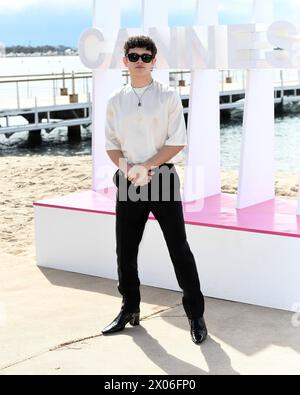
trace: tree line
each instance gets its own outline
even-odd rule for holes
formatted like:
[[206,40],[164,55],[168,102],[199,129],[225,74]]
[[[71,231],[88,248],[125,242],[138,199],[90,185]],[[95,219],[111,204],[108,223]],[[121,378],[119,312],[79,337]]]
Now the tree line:
[[76,50],[75,48],[68,47],[63,45],[55,46],[51,45],[31,46],[15,45],[13,46],[9,46],[5,48],[6,52],[6,54],[13,53],[19,53],[32,54],[37,52],[42,53],[46,53],[50,51],[53,52],[57,52],[61,54],[63,54],[65,50],[69,49]]

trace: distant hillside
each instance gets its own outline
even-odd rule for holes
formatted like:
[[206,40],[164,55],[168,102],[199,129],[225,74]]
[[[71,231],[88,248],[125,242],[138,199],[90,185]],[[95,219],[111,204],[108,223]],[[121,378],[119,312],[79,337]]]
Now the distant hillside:
[[21,53],[27,55],[40,53],[38,54],[47,54],[64,55],[76,52],[77,50],[76,48],[72,48],[64,46],[65,45],[53,46],[49,45],[37,46],[28,46],[17,45],[13,46],[10,46],[5,48],[6,52],[6,55],[20,54]]

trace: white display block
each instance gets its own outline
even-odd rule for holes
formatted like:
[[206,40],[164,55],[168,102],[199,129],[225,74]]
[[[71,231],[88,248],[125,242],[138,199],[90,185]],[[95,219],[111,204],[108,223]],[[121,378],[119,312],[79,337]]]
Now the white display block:
[[[188,124],[188,138],[187,157],[185,170],[184,201],[190,201],[214,195],[219,194],[221,190],[221,171],[220,124],[219,87],[219,73],[214,70],[194,70],[192,74],[190,98],[190,104]],[[198,175],[193,175],[198,171]]]
[[297,215],[300,216],[300,182],[299,180],[298,193],[298,200],[297,211]]
[[[230,217],[235,211],[229,207],[220,208],[214,199],[206,204],[207,221],[199,218],[199,214],[185,214],[187,238],[197,264],[203,292],[205,296],[252,304],[291,311],[296,311],[300,296],[299,248],[300,244],[300,222],[296,223],[296,216],[290,215],[291,209],[278,203],[287,214],[285,221],[284,214],[277,214],[283,234],[267,234],[267,227],[276,228],[270,214],[257,218],[263,230],[253,231],[257,226],[250,212],[240,213],[231,222]],[[64,200],[61,207],[34,205],[37,262],[39,266],[117,280],[117,266],[115,232],[115,213],[90,209],[90,205],[95,203],[96,195],[82,195],[87,202],[86,211],[81,210],[79,206],[71,209],[65,206],[68,196]],[[159,223],[150,214],[139,249],[138,261],[141,284],[179,291],[169,253]],[[293,229],[292,237],[283,236],[287,228]],[[262,212],[268,211],[271,206],[264,206]],[[241,230],[237,230],[236,221]]]
[[[247,71],[247,82],[246,86],[241,154],[238,193],[237,208],[244,208],[275,198],[275,175],[274,142],[275,136],[274,115],[274,76],[272,70],[256,70],[252,69]],[[274,11],[273,0],[265,0],[263,1],[253,0],[253,13],[252,18],[255,23],[262,23],[273,22],[274,16]],[[258,57],[254,62],[260,62]],[[242,54],[244,51],[238,51]]]
[[[121,71],[117,70],[93,70],[93,121],[92,125],[93,135],[92,143],[93,171],[93,190],[104,189],[102,188],[113,186],[112,177],[117,168],[113,163],[107,154],[105,148],[105,122],[108,97],[115,91],[122,87],[123,80]],[[103,176],[105,172],[107,172],[107,177]]]
[[[161,2],[161,0],[142,0],[142,24],[144,32],[144,35],[147,35],[147,30],[154,26],[158,27],[161,26],[163,27],[168,26],[169,10],[169,0],[167,1]],[[169,85],[169,70],[156,70],[156,64],[152,73],[152,77],[162,83]],[[160,56],[159,49],[158,47],[158,56]],[[159,10],[159,12],[156,11]]]
[[[220,164],[221,166],[220,141],[220,117],[219,94],[219,70],[198,70],[196,69],[191,71],[191,84],[189,102],[188,133],[188,139],[187,156],[185,172],[184,199],[187,202],[221,193]],[[218,25],[218,1],[197,0],[195,14],[195,25],[199,26],[204,25]]]
[[274,91],[273,72],[266,70],[249,70],[247,73],[247,82],[244,113],[244,117],[242,141],[239,179],[237,208],[242,208],[260,203],[275,198],[275,176],[274,141],[275,137],[274,114]]

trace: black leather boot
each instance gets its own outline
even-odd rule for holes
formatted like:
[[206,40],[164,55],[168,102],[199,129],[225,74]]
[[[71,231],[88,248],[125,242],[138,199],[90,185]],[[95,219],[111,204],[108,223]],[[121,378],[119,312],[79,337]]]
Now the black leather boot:
[[135,326],[139,325],[140,315],[140,313],[128,313],[121,310],[121,311],[117,317],[106,327],[102,330],[102,334],[107,334],[114,333],[120,331],[122,331],[125,327],[127,323],[130,323],[130,325]]
[[192,339],[195,344],[199,344],[203,342],[206,338],[208,333],[204,318],[202,316],[201,318],[195,319],[189,319],[190,327],[190,331]]

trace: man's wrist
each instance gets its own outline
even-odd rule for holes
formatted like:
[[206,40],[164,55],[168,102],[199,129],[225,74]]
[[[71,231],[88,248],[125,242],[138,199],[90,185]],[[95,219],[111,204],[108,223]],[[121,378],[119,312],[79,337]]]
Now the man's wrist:
[[119,161],[119,168],[122,172],[124,175],[125,176],[127,177],[127,174],[129,169],[129,165],[126,159],[127,158],[120,158]]
[[140,164],[145,167],[147,170],[147,171],[151,170],[153,166],[150,164],[152,163],[146,162]]

